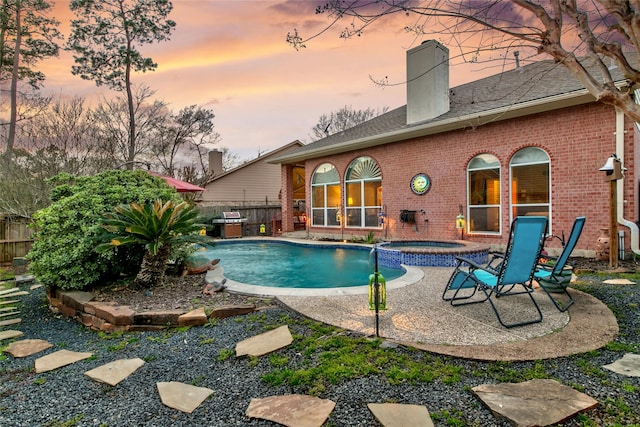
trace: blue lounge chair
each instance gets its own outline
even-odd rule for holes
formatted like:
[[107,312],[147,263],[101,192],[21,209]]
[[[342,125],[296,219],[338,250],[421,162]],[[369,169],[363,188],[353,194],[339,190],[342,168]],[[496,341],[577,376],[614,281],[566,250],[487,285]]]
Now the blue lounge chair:
[[[585,217],[578,217],[574,222],[569,238],[565,244],[562,252],[559,257],[555,259],[551,258],[552,262],[543,264],[539,264],[534,274],[534,278],[549,297],[557,308],[562,312],[566,311],[574,302],[573,298],[567,289],[571,279],[572,271],[566,268],[567,262],[571,253],[575,247],[583,229],[585,221]],[[562,294],[566,295],[567,299],[567,303],[562,303],[559,299],[555,298],[551,293]]]
[[[496,269],[479,265],[470,260],[458,257],[456,269],[451,276],[443,293],[442,298],[455,306],[473,304],[488,301],[501,324],[508,328],[542,322],[542,312],[532,295],[533,289],[531,285],[543,245],[548,221],[546,217],[540,216],[521,216],[514,219],[512,223],[508,242],[502,261]],[[494,302],[492,297],[499,298],[519,294],[527,294],[537,313],[535,318],[519,322],[505,323]],[[471,299],[479,289],[484,293],[484,298],[478,299]]]

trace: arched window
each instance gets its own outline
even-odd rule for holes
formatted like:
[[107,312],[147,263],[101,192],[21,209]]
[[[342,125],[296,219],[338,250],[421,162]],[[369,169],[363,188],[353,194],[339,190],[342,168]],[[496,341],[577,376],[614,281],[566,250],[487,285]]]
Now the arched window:
[[346,172],[345,179],[345,212],[346,220],[345,225],[348,227],[380,227],[378,218],[382,208],[382,184],[381,171],[376,161],[369,157],[359,157],[351,162]]
[[468,190],[468,204],[467,221],[469,233],[500,233],[500,162],[494,155],[484,153],[474,157],[469,163],[467,168]]
[[329,163],[324,163],[317,167],[313,174],[311,187],[312,205],[312,225],[317,226],[339,226],[339,212],[341,196],[340,191],[340,179],[339,174],[335,167]]
[[550,220],[550,159],[547,153],[541,149],[536,147],[527,147],[518,151],[512,158],[510,163],[511,183],[511,201],[512,217],[528,215],[536,215],[547,216]]

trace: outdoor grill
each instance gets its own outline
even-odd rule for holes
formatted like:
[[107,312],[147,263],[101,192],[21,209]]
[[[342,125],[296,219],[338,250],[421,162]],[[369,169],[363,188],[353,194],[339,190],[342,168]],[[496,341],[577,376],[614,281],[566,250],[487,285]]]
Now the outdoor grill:
[[213,224],[214,223],[224,224],[221,230],[221,238],[235,238],[242,237],[242,223],[246,222],[248,218],[241,218],[240,212],[234,211],[236,212],[222,212],[222,218],[220,219],[213,220]]

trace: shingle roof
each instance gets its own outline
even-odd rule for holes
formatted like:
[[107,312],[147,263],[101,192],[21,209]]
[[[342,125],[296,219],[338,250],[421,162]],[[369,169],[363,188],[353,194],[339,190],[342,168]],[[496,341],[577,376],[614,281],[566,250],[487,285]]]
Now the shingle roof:
[[[406,124],[406,105],[399,107],[344,131],[327,137],[304,146],[297,150],[272,160],[277,163],[303,159],[401,140],[416,136],[423,129],[432,129],[431,134],[457,128],[479,125],[488,121],[489,114],[499,114],[502,119],[521,115],[514,112],[524,106],[549,104],[546,108],[538,106],[536,110],[529,110],[528,114],[559,107],[551,107],[550,104],[560,96],[572,99],[573,105],[595,101],[580,82],[562,65],[550,60],[545,60],[471,82],[450,89],[450,111],[433,119],[411,124]],[[491,120],[500,120],[494,116]],[[483,122],[482,117],[488,117]]]

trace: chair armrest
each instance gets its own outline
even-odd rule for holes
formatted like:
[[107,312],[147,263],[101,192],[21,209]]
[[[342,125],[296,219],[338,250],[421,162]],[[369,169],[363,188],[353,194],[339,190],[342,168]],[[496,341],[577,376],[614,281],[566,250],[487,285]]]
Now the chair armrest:
[[467,258],[455,256],[458,261],[458,268],[462,263],[469,265],[470,269],[470,270],[477,269],[484,269],[484,267],[474,261]]

